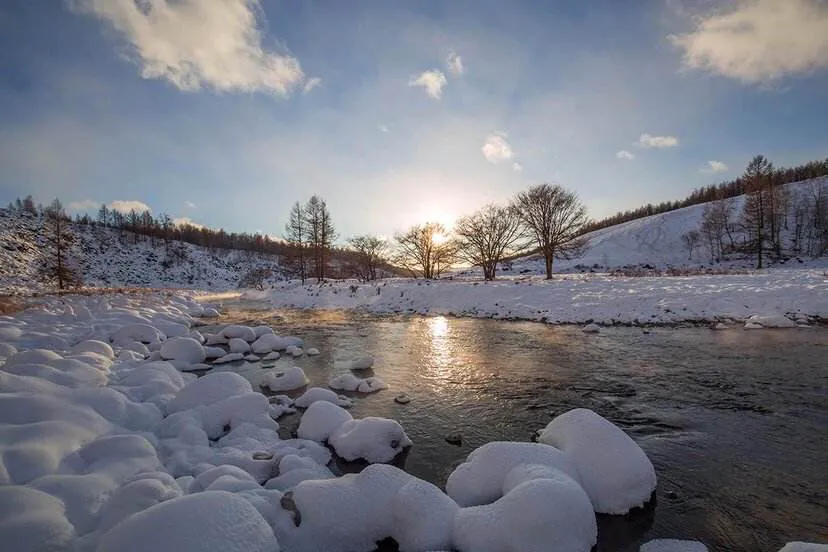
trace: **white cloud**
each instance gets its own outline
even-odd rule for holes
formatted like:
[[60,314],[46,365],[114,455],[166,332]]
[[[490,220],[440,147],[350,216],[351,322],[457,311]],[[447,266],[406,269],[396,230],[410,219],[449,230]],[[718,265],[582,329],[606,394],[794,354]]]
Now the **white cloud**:
[[452,50],[446,58],[446,65],[449,72],[450,73],[455,76],[459,76],[463,74],[465,70],[462,59],[462,57]]
[[194,209],[196,208],[196,204],[195,204],[191,201],[185,201],[184,206],[189,209]]
[[436,69],[432,69],[424,72],[417,77],[412,77],[407,85],[412,86],[420,86],[424,88],[429,96],[435,99],[440,99],[442,95],[442,89],[447,84],[447,80],[443,72]]
[[523,168],[522,164],[518,162],[514,162],[512,166],[512,169],[516,172],[522,172]]
[[683,50],[683,64],[689,68],[701,69],[748,83],[772,81],[787,75],[811,72],[818,69],[828,68],[828,3],[821,0],[740,0],[730,9],[716,12],[697,18],[692,32],[668,37],[672,42]]
[[111,210],[118,211],[122,213],[129,213],[133,208],[136,212],[140,213],[144,211],[151,211],[150,207],[146,204],[137,200],[113,200],[108,206]]
[[493,133],[488,136],[481,150],[488,162],[493,163],[497,163],[509,160],[514,156],[512,148],[502,135]]
[[142,77],[149,79],[165,79],[183,91],[195,91],[207,86],[218,91],[268,92],[284,95],[302,82],[304,75],[298,60],[288,54],[265,51],[262,46],[262,34],[258,26],[257,14],[262,13],[258,0],[224,0],[218,1],[186,0],[67,0],[78,9],[95,15],[112,26],[129,44],[127,56],[140,66]]
[[708,161],[706,168],[701,169],[701,172],[708,173],[714,173],[725,172],[728,170],[728,166],[724,163],[719,161],[711,160],[713,161]]
[[304,85],[303,92],[306,94],[321,84],[321,78],[317,77],[314,77],[307,80]]
[[389,127],[383,124],[379,124],[381,125],[378,125],[378,130],[383,133],[389,133],[390,131]]
[[624,160],[632,160],[636,157],[632,153],[626,150],[620,150],[615,154],[616,158]]
[[171,221],[176,225],[179,226],[187,225],[192,226],[198,229],[205,228],[205,226],[194,221],[188,217],[181,217],[175,218]]
[[677,138],[673,136],[652,136],[646,133],[641,135],[637,144],[641,147],[648,148],[669,148],[678,146],[679,142]]
[[70,202],[67,206],[67,210],[73,212],[81,212],[90,211],[94,209],[98,209],[100,207],[101,203],[95,201],[90,199],[80,200],[81,201]]

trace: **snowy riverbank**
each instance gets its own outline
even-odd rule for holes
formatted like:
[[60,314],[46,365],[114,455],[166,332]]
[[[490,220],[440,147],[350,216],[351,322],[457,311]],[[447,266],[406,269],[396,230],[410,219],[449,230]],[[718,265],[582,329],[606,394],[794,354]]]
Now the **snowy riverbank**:
[[582,324],[592,321],[602,324],[670,324],[726,321],[745,322],[753,315],[769,320],[787,316],[790,321],[802,323],[828,318],[828,275],[820,269],[776,269],[746,274],[675,277],[620,277],[605,275],[562,275],[549,282],[538,278],[504,279],[493,282],[450,280],[431,281],[404,279],[393,279],[367,284],[355,282],[332,282],[321,285],[292,282],[282,284],[267,292],[246,292],[248,298],[268,299],[277,307],[332,309],[351,309],[377,313],[417,313]]

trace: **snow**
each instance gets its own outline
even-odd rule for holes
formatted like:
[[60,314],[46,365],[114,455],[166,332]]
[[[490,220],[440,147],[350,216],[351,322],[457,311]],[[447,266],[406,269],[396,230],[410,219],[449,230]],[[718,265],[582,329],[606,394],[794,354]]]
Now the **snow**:
[[589,552],[597,540],[597,525],[590,501],[580,486],[563,472],[556,471],[550,476],[520,484],[494,503],[461,509],[455,518],[453,536],[455,548],[462,552],[499,552],[505,550],[538,550],[578,552]]
[[320,353],[319,349],[313,347],[306,349],[306,354],[309,356],[316,356],[320,354]]
[[244,359],[244,354],[237,352],[233,353],[229,353],[222,356],[212,361],[214,365],[215,364],[222,364],[239,361]]
[[350,413],[335,404],[325,401],[316,401],[309,406],[301,418],[297,432],[298,438],[307,439],[321,443],[328,440],[333,432],[343,425],[344,423],[353,419]]
[[828,544],[807,543],[805,542],[794,541],[786,544],[779,552],[828,552]]
[[582,328],[583,333],[599,333],[600,331],[600,326],[594,323],[590,323]]
[[544,466],[558,470],[578,481],[577,467],[557,448],[539,443],[491,442],[472,451],[464,463],[460,464],[449,476],[446,486],[447,494],[463,507],[491,504],[503,496],[504,483],[511,470],[522,464]]
[[748,318],[745,325],[746,330],[750,324],[750,326],[755,326],[757,325],[763,328],[796,328],[797,326],[796,322],[783,315],[753,315]]
[[98,340],[86,340],[77,344],[70,349],[70,353],[75,355],[88,352],[96,353],[110,359],[114,359],[114,352],[111,346],[108,344]]
[[139,342],[145,344],[151,344],[160,342],[165,340],[166,336],[159,330],[151,325],[138,323],[124,326],[119,329],[111,335],[110,340],[117,345],[123,345],[135,342]]
[[232,372],[218,372],[206,375],[193,381],[180,390],[174,399],[167,403],[166,409],[168,414],[192,409],[199,406],[207,406],[218,402],[229,397],[248,394],[252,392],[251,384],[244,377]]
[[179,361],[190,364],[194,364],[203,363],[206,358],[206,353],[200,342],[191,337],[182,337],[178,336],[167,340],[160,349],[161,356],[164,360]]
[[337,369],[352,370],[366,370],[372,368],[374,364],[374,358],[371,356],[363,356],[352,359],[338,362],[337,361],[336,366]]
[[454,521],[459,509],[456,503],[433,484],[417,479],[413,479],[400,489],[390,506],[393,517],[393,535],[401,551],[447,550],[452,548]]
[[253,505],[239,496],[224,491],[209,491],[164,501],[134,515],[117,525],[102,537],[98,548],[98,552],[212,552],[278,552],[280,548],[272,529]]
[[266,387],[275,392],[295,390],[304,387],[310,382],[303,370],[299,367],[294,366],[283,370],[273,370],[266,373],[262,376],[261,384]]
[[577,467],[578,479],[590,498],[596,512],[612,514],[624,514],[633,508],[641,506],[648,502],[656,486],[656,475],[653,466],[641,448],[623,431],[591,410],[580,408],[564,413],[552,420],[539,435],[537,442],[557,447],[571,463]]
[[257,354],[265,354],[274,351],[284,351],[291,347],[301,347],[303,343],[300,338],[292,336],[279,336],[272,333],[265,333],[258,337],[253,343],[251,347],[253,352]]
[[688,540],[668,539],[656,539],[643,544],[640,548],[640,552],[708,552],[707,548],[702,542]]
[[315,387],[309,389],[294,401],[295,406],[301,408],[307,408],[316,401],[323,401],[335,404],[339,406],[347,408],[353,405],[353,401],[341,395],[339,395],[327,389]]
[[246,354],[250,352],[251,348],[247,341],[243,339],[239,338],[230,338],[228,344],[229,349],[230,353],[237,353]]
[[228,340],[237,339],[241,339],[248,343],[256,341],[256,335],[255,330],[247,326],[237,325],[228,325],[220,332],[221,336]]
[[346,421],[331,433],[328,442],[334,449],[339,457],[349,461],[362,459],[370,463],[384,463],[389,462],[412,443],[400,424],[393,420],[376,417],[366,417],[361,419]]
[[347,373],[331,378],[328,383],[329,387],[336,390],[357,391],[364,393],[371,393],[389,388],[381,378],[375,376],[364,378],[360,378],[351,373]]
[[279,352],[274,351],[267,354],[261,358],[261,360],[266,361],[273,361],[278,360],[281,356]]

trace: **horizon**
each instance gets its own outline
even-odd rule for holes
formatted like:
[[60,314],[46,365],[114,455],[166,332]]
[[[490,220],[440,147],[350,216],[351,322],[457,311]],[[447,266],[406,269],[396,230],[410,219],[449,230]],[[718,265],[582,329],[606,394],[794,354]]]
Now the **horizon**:
[[44,5],[17,1],[0,9],[3,79],[0,85],[0,189],[4,202],[31,194],[44,204],[58,196],[74,214],[114,203],[230,232],[282,236],[291,204],[317,194],[326,199],[341,238],[366,233],[388,236],[411,225],[432,220],[446,224],[490,202],[504,202],[535,183],[552,182],[578,193],[594,220],[645,204],[679,200],[696,188],[734,179],[757,152],[779,165],[788,166],[826,157],[828,138],[818,117],[828,82],[828,5],[818,0],[746,0],[713,6],[699,0],[571,5],[424,2],[411,7],[365,2],[353,5],[234,0],[219,4],[75,0]]

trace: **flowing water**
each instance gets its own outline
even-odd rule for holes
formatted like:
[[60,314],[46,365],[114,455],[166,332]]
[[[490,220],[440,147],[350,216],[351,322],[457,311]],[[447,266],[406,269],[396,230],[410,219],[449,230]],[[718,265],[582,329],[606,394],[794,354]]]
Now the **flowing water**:
[[[334,367],[335,361],[371,354],[376,358],[373,372],[391,386],[387,391],[357,397],[351,412],[356,417],[371,415],[398,419],[415,444],[398,464],[410,473],[443,487],[450,471],[475,448],[492,440],[526,441],[556,415],[578,406],[592,409],[624,429],[645,449],[660,478],[653,502],[625,516],[600,516],[598,551],[637,551],[639,544],[655,537],[700,539],[715,551],[776,551],[789,540],[828,542],[828,331],[821,329],[744,331],[740,329],[717,331],[699,328],[609,328],[594,336],[572,327],[554,327],[536,323],[436,317],[381,317],[333,311],[274,311],[260,304],[239,302],[227,306],[223,323],[271,324],[277,332],[297,335],[322,352],[319,356],[278,361],[277,367],[302,366],[314,385],[325,387],[329,378],[342,372]],[[236,363],[216,369],[242,372],[255,386],[263,371],[259,363]],[[298,414],[279,419],[286,433],[298,426]],[[392,398],[403,391],[413,399],[408,405],[396,404]],[[454,432],[463,436],[460,446],[449,444],[444,438]],[[343,472],[359,468],[340,464]]]

